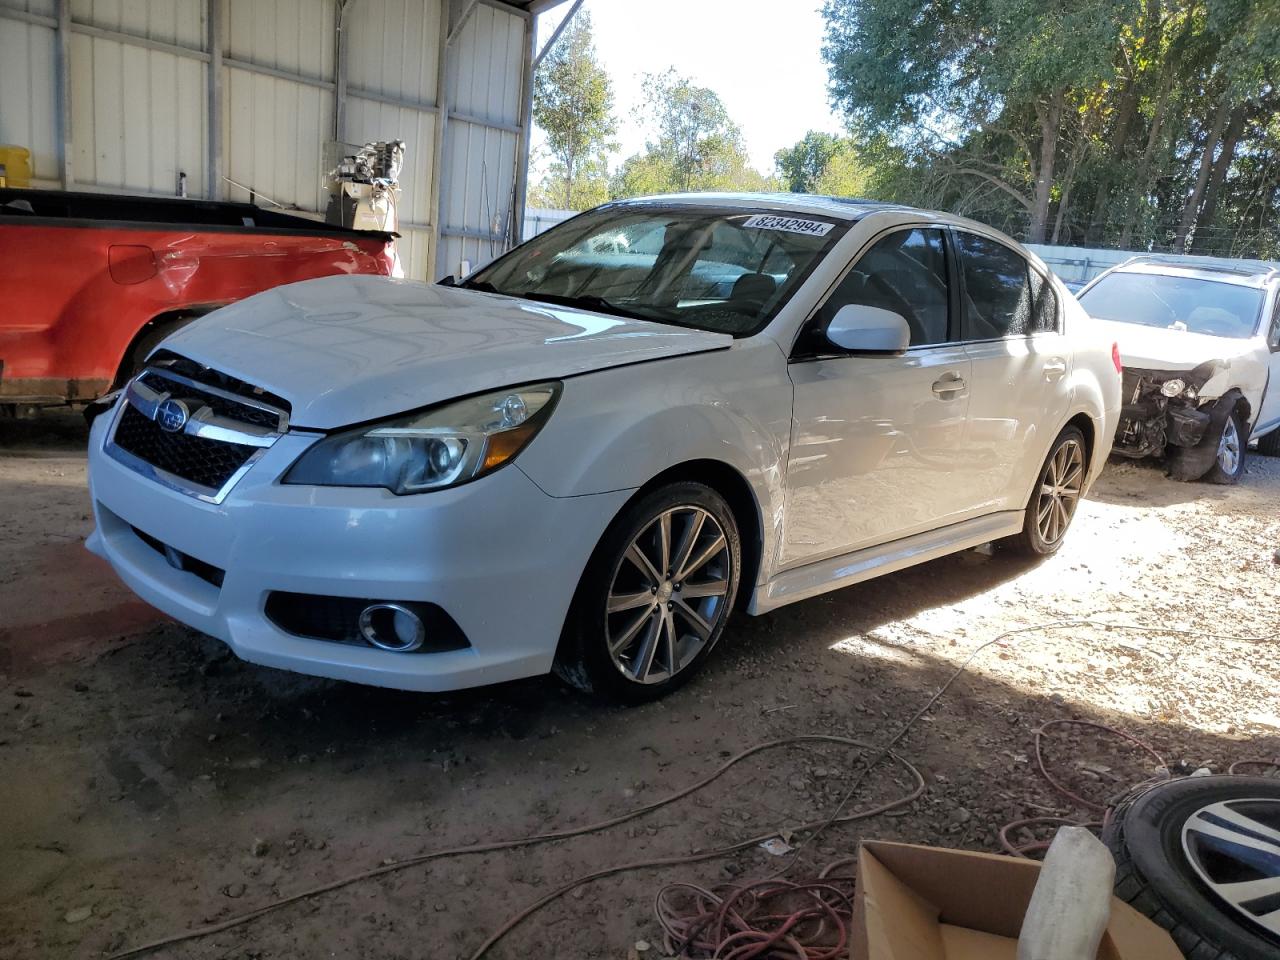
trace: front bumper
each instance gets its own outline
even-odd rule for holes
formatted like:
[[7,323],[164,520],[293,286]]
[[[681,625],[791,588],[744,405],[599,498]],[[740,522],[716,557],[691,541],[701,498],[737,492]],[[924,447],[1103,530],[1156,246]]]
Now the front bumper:
[[[218,504],[206,503],[152,481],[107,455],[102,448],[113,416],[95,421],[90,439],[89,472],[96,526],[86,546],[109,561],[121,579],[143,599],[180,621],[220,639],[244,660],[313,675],[403,689],[443,691],[548,673],[578,579],[601,534],[629,496],[629,491],[568,498],[548,497],[514,464],[468,485],[402,498],[383,490],[282,485],[276,480],[318,436],[294,432],[281,437]],[[439,606],[457,623],[470,646],[449,651],[402,653],[293,635],[278,628],[263,612],[271,591],[429,603]],[[180,570],[135,530],[200,562]]]
[[[1195,392],[1204,382],[1189,372],[1143,370],[1126,368],[1124,373],[1123,404],[1113,449],[1113,453],[1133,458],[1164,455],[1167,446],[1194,447],[1202,440],[1210,420],[1209,411],[1200,406],[1200,401]],[[1170,398],[1161,394],[1160,389],[1164,382],[1173,378],[1181,379],[1188,384],[1191,394]]]

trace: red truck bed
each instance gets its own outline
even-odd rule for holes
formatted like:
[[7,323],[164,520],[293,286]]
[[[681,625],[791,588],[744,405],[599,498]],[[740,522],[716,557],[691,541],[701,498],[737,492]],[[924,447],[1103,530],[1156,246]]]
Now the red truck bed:
[[352,230],[238,203],[30,190],[0,189],[0,403],[24,406],[86,402],[112,388],[163,337],[190,318],[273,286],[340,273],[391,275],[395,264],[394,234]]

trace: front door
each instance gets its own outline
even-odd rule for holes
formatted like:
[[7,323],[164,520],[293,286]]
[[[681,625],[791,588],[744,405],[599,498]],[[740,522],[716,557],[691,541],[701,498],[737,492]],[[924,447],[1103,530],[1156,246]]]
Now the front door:
[[[801,333],[788,368],[794,385],[794,418],[788,468],[788,494],[780,566],[792,567],[836,556],[958,520],[971,513],[970,496],[966,493],[964,443],[971,363],[959,337],[945,230],[921,228],[895,230],[879,238],[862,254]],[[824,331],[838,309],[848,304],[863,304],[891,310],[905,317],[911,330],[910,348],[902,355],[845,355],[827,340]]]

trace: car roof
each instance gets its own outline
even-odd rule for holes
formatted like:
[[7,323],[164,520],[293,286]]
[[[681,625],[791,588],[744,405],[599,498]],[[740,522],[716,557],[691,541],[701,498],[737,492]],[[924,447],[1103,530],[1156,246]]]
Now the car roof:
[[1280,268],[1271,262],[1242,260],[1227,262],[1202,261],[1154,255],[1131,258],[1113,268],[1113,272],[1183,277],[1257,288],[1261,288],[1280,277]]
[[733,207],[776,210],[793,213],[818,213],[834,218],[853,222],[875,213],[911,214],[939,222],[974,228],[986,232],[999,232],[986,225],[953,214],[917,208],[902,204],[865,199],[810,194],[790,193],[702,192],[653,195],[614,201],[607,205],[614,207],[657,203],[695,207],[700,206],[720,208]]

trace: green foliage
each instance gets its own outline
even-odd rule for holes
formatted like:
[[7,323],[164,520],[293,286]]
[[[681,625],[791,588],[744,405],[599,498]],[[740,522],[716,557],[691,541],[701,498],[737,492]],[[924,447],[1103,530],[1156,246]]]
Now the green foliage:
[[841,146],[841,137],[818,131],[808,131],[803,138],[790,148],[783,148],[775,153],[775,160],[783,185],[788,191],[798,193],[816,193],[816,183]]
[[849,139],[817,131],[809,131],[794,146],[777,151],[775,157],[782,188],[791,192],[850,197],[864,196],[872,181],[872,170]]
[[700,87],[670,69],[664,73],[644,76],[645,118],[651,133],[644,153],[627,158],[611,180],[610,191],[614,198],[666,192],[753,190],[769,189],[771,182],[750,166],[739,127],[732,121],[718,96],[710,88]]
[[607,73],[597,60],[592,37],[590,15],[584,11],[578,13],[540,65],[534,80],[533,99],[533,119],[546,134],[548,148],[554,161],[546,178],[532,193],[540,204],[563,209],[584,209],[602,202],[607,196],[607,155],[617,148],[612,139],[617,130],[613,115],[612,83]]
[[1027,239],[1220,253],[1259,253],[1276,241],[1272,225],[1280,212],[1280,149],[1274,120],[1280,105],[1280,2],[1267,0],[826,0],[824,57],[828,63],[832,97],[858,136],[870,191],[886,198],[952,209],[990,222]]

